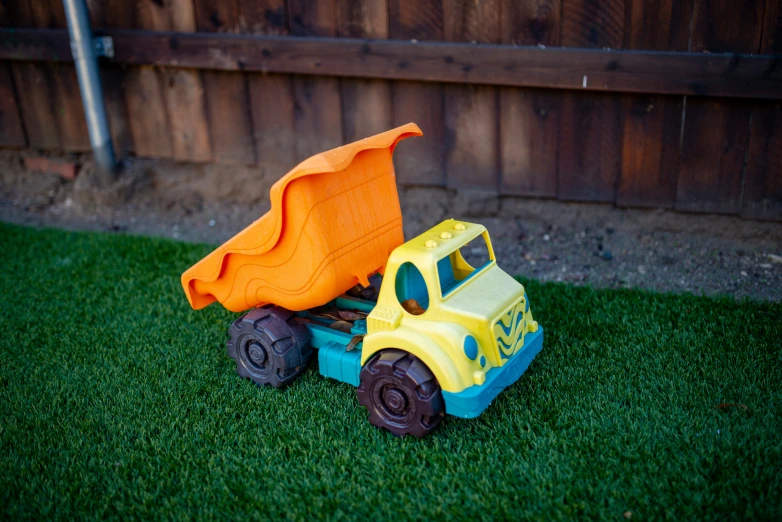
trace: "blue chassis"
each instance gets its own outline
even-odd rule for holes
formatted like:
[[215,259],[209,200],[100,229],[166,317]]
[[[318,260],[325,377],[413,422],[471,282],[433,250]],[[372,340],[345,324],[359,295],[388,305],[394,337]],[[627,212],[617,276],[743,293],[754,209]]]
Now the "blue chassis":
[[[442,392],[447,414],[463,418],[474,418],[480,415],[499,394],[502,390],[516,382],[529,366],[534,357],[541,351],[543,342],[543,328],[539,327],[535,333],[526,333],[524,345],[501,367],[493,368],[486,373],[486,379],[483,385],[474,385],[460,392]],[[311,320],[306,325],[311,334],[311,345],[318,350],[319,373],[324,376],[356,386],[360,384],[359,376],[361,368],[361,342],[351,351],[345,350],[353,336],[366,334],[366,321],[356,321],[350,334],[329,328],[326,321],[320,321],[307,312],[299,312],[299,316]],[[336,299],[335,304],[338,309],[357,309],[369,314],[376,303],[344,296]]]

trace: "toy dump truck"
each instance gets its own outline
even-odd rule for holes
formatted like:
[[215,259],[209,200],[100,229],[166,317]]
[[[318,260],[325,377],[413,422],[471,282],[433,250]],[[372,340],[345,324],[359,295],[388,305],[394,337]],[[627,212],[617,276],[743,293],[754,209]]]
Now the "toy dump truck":
[[233,312],[247,312],[231,324],[226,351],[236,362],[238,374],[260,385],[285,386],[303,372],[317,350],[320,374],[356,386],[359,402],[368,409],[370,422],[395,434],[422,437],[437,427],[445,413],[464,418],[476,418],[503,389],[517,380],[543,346],[543,330],[533,318],[523,286],[497,266],[488,232],[482,225],[449,219],[405,243],[391,154],[399,140],[422,134],[415,124],[408,125],[317,155],[301,163],[272,186],[270,211],[182,274],[182,284],[191,306],[197,310],[217,301]]

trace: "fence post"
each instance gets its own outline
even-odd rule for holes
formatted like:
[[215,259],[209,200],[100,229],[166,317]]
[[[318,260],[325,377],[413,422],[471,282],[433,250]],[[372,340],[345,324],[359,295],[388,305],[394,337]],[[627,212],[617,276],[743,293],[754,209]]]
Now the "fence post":
[[71,51],[75,64],[91,145],[101,181],[107,184],[114,180],[116,172],[116,165],[98,70],[97,54],[113,56],[111,38],[94,39],[90,26],[87,8],[84,0],[63,0],[70,40]]

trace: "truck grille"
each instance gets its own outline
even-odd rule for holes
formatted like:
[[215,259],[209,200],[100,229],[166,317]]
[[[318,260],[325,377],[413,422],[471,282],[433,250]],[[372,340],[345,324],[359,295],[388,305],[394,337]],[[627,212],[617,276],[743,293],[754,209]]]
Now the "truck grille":
[[493,326],[493,333],[497,343],[500,359],[508,359],[522,347],[524,343],[524,334],[527,330],[527,323],[524,317],[526,306],[526,295],[502,314]]

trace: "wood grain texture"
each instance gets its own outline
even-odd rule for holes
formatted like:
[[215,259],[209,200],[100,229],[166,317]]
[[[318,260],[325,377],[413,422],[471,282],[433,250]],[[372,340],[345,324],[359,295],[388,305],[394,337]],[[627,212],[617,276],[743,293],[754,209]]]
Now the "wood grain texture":
[[[72,64],[52,64],[46,66],[46,76],[52,97],[51,104],[61,147],[67,151],[90,151],[89,137],[75,68]],[[47,29],[64,29],[66,25],[65,16],[61,0],[30,0],[30,8],[33,21],[36,28]]]
[[[168,67],[297,74],[321,76],[325,70],[332,76],[486,85],[553,88],[593,92],[632,92],[650,94],[681,94],[714,97],[782,99],[782,71],[775,56],[604,50],[600,49],[517,47],[509,45],[411,42],[394,40],[373,40],[196,33],[108,30],[115,43],[114,63],[130,65],[156,65]],[[0,60],[69,62],[67,32],[59,30],[0,29]],[[589,76],[584,88],[583,76]]]
[[[499,133],[498,90],[493,87],[470,85],[448,85],[444,87],[445,99],[446,157],[447,184],[451,187],[496,191],[499,187]],[[445,40],[459,42],[499,43],[500,37],[500,0],[483,0],[479,2],[463,2],[459,0],[443,0],[443,28]]]
[[[318,153],[342,145],[344,141],[342,130],[342,104],[339,80],[334,77],[297,76],[293,78],[296,131],[296,155],[300,161]],[[335,2],[331,0],[313,3],[303,0],[287,0],[287,9],[290,35],[298,36],[334,37],[336,33],[336,21]]]
[[[671,208],[675,205],[677,181],[681,156],[680,141],[684,100],[680,97],[622,94],[623,127],[622,138],[622,156],[620,176],[617,188],[616,203],[621,206],[641,206]],[[626,4],[626,16],[625,47],[630,49],[668,51],[686,51],[689,44],[689,27],[692,15],[692,2],[676,2],[672,0],[659,0],[653,3],[640,0],[632,0]]]
[[682,99],[660,96],[627,95],[622,98],[623,118],[622,165],[617,191],[616,203],[621,206],[672,208],[675,204],[678,174],[680,165],[680,151],[681,117],[683,106]]
[[200,32],[215,32],[217,33],[226,32],[230,33],[241,32],[240,21],[241,14],[239,1],[235,0],[193,0],[194,10],[196,25],[196,30]]
[[782,53],[782,4],[777,0],[766,0],[765,4],[764,17],[761,46],[760,52],[763,54],[777,54]]
[[[0,63],[0,147],[23,147],[27,145],[27,140],[21,114],[21,108],[15,93],[15,88],[12,71],[18,64],[10,63]],[[12,19],[15,15],[16,3],[0,3],[0,27],[5,28],[10,27],[13,23]]]
[[[135,154],[140,156],[169,158],[173,156],[173,147],[161,71],[156,67],[143,66],[124,68],[122,80],[125,104],[128,117],[128,127],[131,137]],[[110,28],[114,27],[139,29],[156,27],[150,13],[157,13],[157,7],[148,5],[151,0],[142,0],[134,3],[126,2],[114,2],[106,7],[101,15],[102,21]],[[167,20],[157,22],[157,27],[168,27]],[[122,9],[131,4],[132,10]]]
[[172,142],[168,115],[162,82],[163,78],[158,68],[147,66],[128,68],[125,72],[124,83],[125,100],[129,118],[129,127],[133,142],[133,149],[136,155],[148,157],[160,157],[169,158],[173,156]]
[[[296,162],[296,131],[295,106],[292,77],[286,75],[255,73],[249,73],[247,78],[256,155],[258,163],[263,167],[282,174],[294,166]],[[255,34],[286,36],[288,32],[284,0],[240,0],[240,18],[243,26]]]
[[25,133],[20,115],[18,103],[15,96],[13,82],[8,64],[4,63],[0,63],[0,146],[16,148],[23,147],[27,145]]
[[[215,161],[228,164],[250,164],[255,162],[255,156],[251,112],[244,73],[234,72],[202,71],[201,75],[205,91],[210,137]],[[240,6],[236,0],[194,0],[197,30],[201,32],[236,32],[241,29]]]
[[256,34],[284,36],[289,34],[286,15],[285,0],[239,0],[240,20],[242,32]]
[[[560,121],[558,196],[562,200],[615,201],[616,187],[620,172],[622,143],[621,130],[621,104],[618,97],[598,94],[568,92],[563,94]],[[562,45],[579,47],[620,48],[624,41],[625,3],[621,0],[574,0],[563,5],[563,26]],[[590,79],[586,74],[581,81],[588,84]]]
[[735,101],[730,107],[720,100],[688,98],[685,119],[685,130],[683,138],[681,167],[678,179],[676,209],[685,211],[735,214],[739,212],[741,201],[742,173],[748,145],[751,104]]
[[253,126],[255,131],[254,140],[259,164],[282,174],[294,167],[297,161],[296,148],[296,126],[294,101],[291,78],[285,75],[269,74],[270,75],[253,74],[248,76],[248,87],[251,100]]
[[615,189],[619,173],[621,158],[621,102],[619,98],[606,94],[578,93],[574,92],[564,95],[561,102],[559,152],[558,197],[563,200],[582,201],[613,202],[615,198]]
[[[390,82],[383,80],[341,79],[342,94],[343,128],[345,142],[351,142],[388,130],[393,126],[392,119]],[[337,36],[348,38],[387,39],[389,34],[388,27],[388,7],[387,0],[337,0]]]
[[[55,96],[52,88],[50,67],[46,64],[40,63],[20,63],[12,62],[10,66],[11,76],[14,83],[22,121],[27,133],[29,147],[43,149],[57,149],[61,147],[59,133],[53,103]],[[37,27],[30,2],[26,0],[18,0],[4,5],[2,24],[15,28],[32,28]]]
[[60,145],[64,150],[82,152],[91,150],[89,138],[89,133],[82,103],[80,89],[76,72],[74,66],[63,64],[53,64],[51,72],[51,77],[53,84],[54,101],[53,106],[60,136]]
[[87,6],[93,30],[98,31],[109,28],[112,29],[133,29],[137,26],[135,20],[136,14],[136,10],[134,2],[129,2],[125,0],[87,0]]
[[625,2],[621,0],[571,0],[563,3],[562,16],[562,45],[569,47],[604,48],[620,49],[624,41]]
[[754,105],[745,178],[743,188],[743,196],[741,212],[742,216],[761,219],[782,220],[782,105],[769,103]]
[[12,73],[20,106],[22,111],[22,118],[27,133],[30,147],[38,149],[60,149],[61,145],[57,123],[55,118],[53,101],[56,97],[50,87],[49,76],[49,71],[44,64],[34,63],[15,63],[12,68]]
[[448,187],[497,191],[499,182],[498,117],[498,93],[496,88],[491,87],[468,85],[460,86],[450,85],[445,88],[445,119],[447,152],[446,157],[447,183]]
[[[209,131],[204,88],[198,71],[164,68],[159,71],[165,109],[167,113],[171,139],[171,154],[176,160],[202,162],[210,161],[213,157]],[[140,0],[137,4],[137,21],[140,28],[163,31],[195,32],[196,28],[195,11],[191,0],[170,0],[164,3],[153,0]],[[150,94],[155,91],[153,86],[147,89]]]
[[[685,113],[682,146],[682,166],[679,177],[676,209],[704,212],[737,213],[741,206],[741,188],[743,184],[745,155],[749,144],[751,109],[749,104],[719,100],[708,100],[700,98],[688,98]],[[694,6],[691,50],[695,51],[756,53],[761,50],[764,2],[731,2],[727,0],[695,0]]]
[[[760,219],[782,220],[782,106],[778,103],[758,103],[753,106],[749,147],[745,172],[741,216]],[[766,0],[760,53],[765,54],[778,54],[782,52],[782,4],[773,0]]]
[[[119,65],[111,64],[101,61],[99,65],[104,100],[113,146],[116,154],[120,156],[134,151],[133,139],[127,110],[125,86],[126,70]],[[104,29],[132,29],[134,25],[134,11],[132,3],[118,0],[88,2],[88,9],[92,26],[94,31],[100,31]]]
[[[424,133],[423,137],[400,142],[400,154],[395,155],[397,179],[402,183],[426,185],[444,185],[446,181],[445,164],[446,140],[443,90],[441,84],[403,81],[395,81],[391,83],[393,105],[393,125],[398,126],[410,122],[416,122]],[[389,38],[399,40],[434,41],[443,40],[443,18],[442,4],[440,0],[421,2],[414,0],[389,0]]]
[[501,192],[507,194],[543,197],[557,197],[557,182],[560,94],[554,91],[530,89],[501,88],[500,93],[501,119],[500,136],[500,153],[502,165]]
[[652,2],[645,0],[627,0],[626,7],[624,42],[623,48],[636,50],[679,51],[688,51],[690,24],[692,18],[693,0],[656,0]]
[[116,154],[121,156],[134,151],[134,147],[125,97],[125,70],[118,66],[111,64],[103,64],[100,68],[101,81],[104,94],[104,102],[106,109],[113,146]]
[[742,2],[738,2],[731,0],[694,0],[694,9],[692,26],[691,51],[695,52],[708,51],[714,53],[722,52],[743,53],[759,53],[761,45],[763,20],[765,4],[776,0],[749,0]]
[[501,37],[502,43],[514,45],[536,45],[549,46],[558,45],[561,40],[561,0],[527,0],[523,1],[507,0],[501,0]]
[[198,72],[190,70],[170,69],[161,70],[163,82],[163,87],[172,138],[172,151],[174,159],[182,161],[201,162],[210,162],[213,158],[206,107],[205,92],[202,80]]
[[[560,96],[558,92],[536,89],[522,89],[502,88],[500,92],[500,152],[501,192],[506,194],[527,195],[543,197],[556,197],[557,191],[558,147]],[[560,16],[561,12],[560,0],[538,0],[521,2],[502,0],[501,11],[502,44],[549,46],[559,45],[561,38]]]

